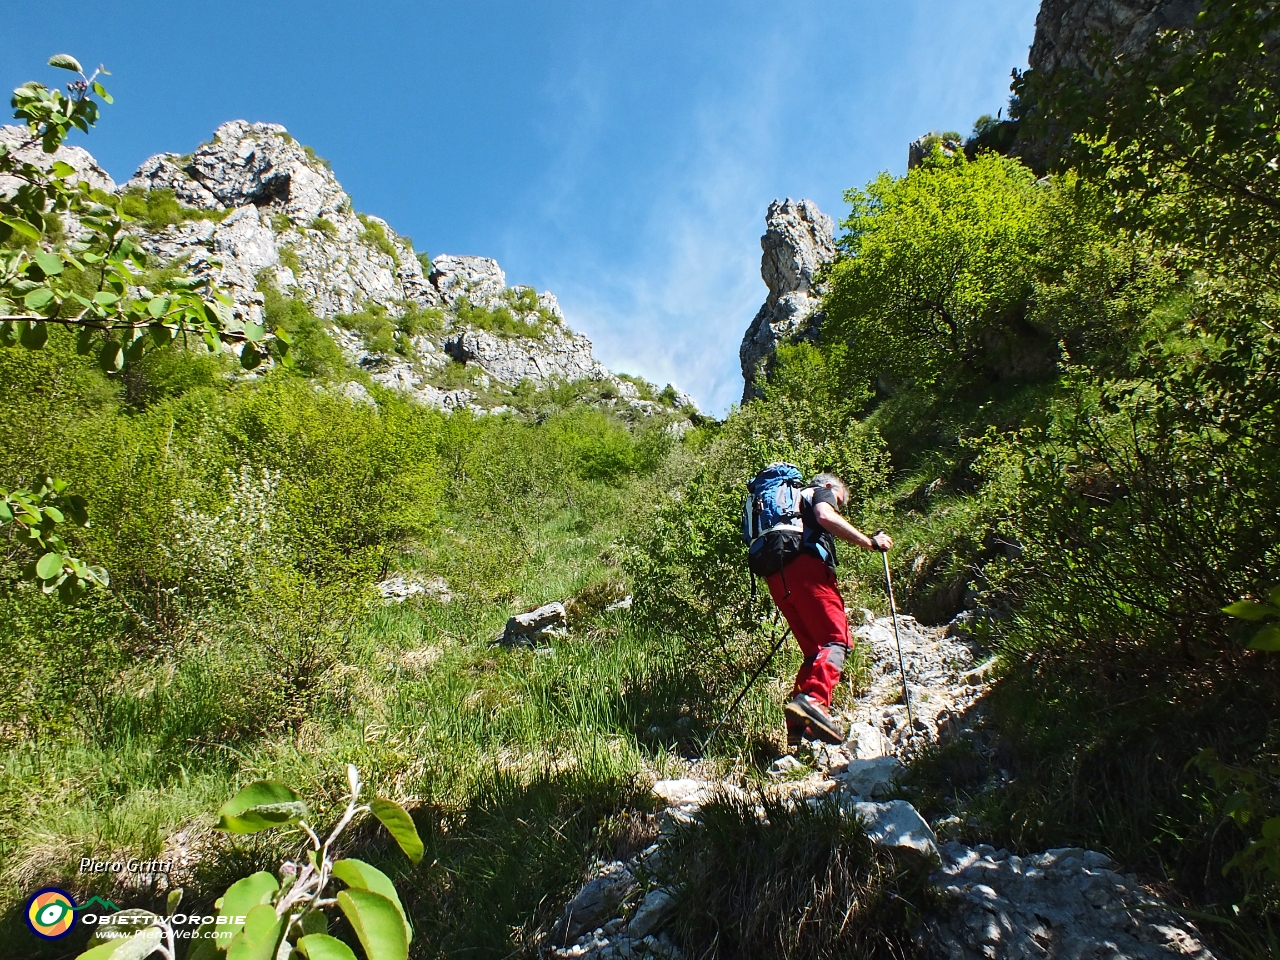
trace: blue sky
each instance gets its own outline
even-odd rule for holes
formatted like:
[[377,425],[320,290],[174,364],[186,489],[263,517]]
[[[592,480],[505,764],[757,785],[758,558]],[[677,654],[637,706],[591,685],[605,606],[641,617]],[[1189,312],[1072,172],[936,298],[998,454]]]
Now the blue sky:
[[774,197],[809,197],[837,220],[845,213],[842,192],[884,170],[904,172],[908,141],[932,128],[968,131],[976,117],[1005,105],[1011,69],[1024,68],[1039,0],[896,0],[878,3],[829,0],[608,0],[339,3],[329,2],[67,2],[47,16],[5,0],[10,9],[0,41],[0,79],[9,89],[30,78],[59,82],[65,76],[42,65],[56,51],[108,66],[115,101],[92,136],[78,140],[120,181],[153,152],[190,150],[229,118],[279,122],[328,159],[359,210],[381,215],[423,251],[496,257],[512,282],[555,291],[572,326],[588,334],[608,367],[685,387],[709,411],[722,413],[741,395],[738,342],[766,293],[758,272],[765,208]]

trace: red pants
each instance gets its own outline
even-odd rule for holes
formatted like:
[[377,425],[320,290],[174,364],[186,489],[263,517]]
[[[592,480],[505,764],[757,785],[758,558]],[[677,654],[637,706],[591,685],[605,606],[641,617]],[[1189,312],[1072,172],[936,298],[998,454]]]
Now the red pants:
[[849,648],[848,626],[843,600],[837,588],[837,579],[833,571],[820,559],[808,552],[802,553],[780,572],[768,576],[767,581],[773,600],[788,622],[805,658],[796,679],[793,694],[806,693],[829,707],[833,690],[839,681],[842,667]]

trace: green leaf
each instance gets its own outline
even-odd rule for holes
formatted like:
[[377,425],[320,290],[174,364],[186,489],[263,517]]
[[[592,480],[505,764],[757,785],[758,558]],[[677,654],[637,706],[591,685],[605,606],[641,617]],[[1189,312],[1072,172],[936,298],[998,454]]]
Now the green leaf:
[[217,829],[239,834],[246,834],[292,822],[306,816],[307,810],[299,795],[283,784],[273,781],[257,781],[244,788],[220,809]]
[[54,175],[60,178],[65,178],[73,176],[77,173],[76,169],[66,162],[59,160],[55,160],[51,166],[51,170]]
[[56,507],[52,506],[44,506],[44,514],[56,523],[60,523],[65,521],[65,517],[61,511]]
[[355,954],[348,945],[326,934],[312,934],[301,938],[297,941],[297,950],[308,960],[356,960]]
[[170,891],[166,900],[166,913],[170,915],[174,914],[177,910],[182,900],[184,892],[183,888],[178,887]]
[[100,83],[95,81],[91,86],[92,90],[106,102],[106,103],[111,104],[114,102],[112,97]]
[[49,552],[40,557],[36,565],[36,572],[39,577],[46,580],[53,579],[62,572],[63,564],[63,558],[59,553]]
[[[273,895],[278,891],[279,885],[274,875],[264,870],[242,879],[231,885],[221,899],[219,907],[219,916],[228,918],[245,917],[257,906],[268,903]],[[219,949],[226,949],[235,935],[242,929],[243,924],[229,921],[216,925],[215,944]]]
[[254,348],[252,344],[245,344],[240,355],[240,363],[243,369],[248,370],[253,370],[262,364],[262,357],[258,350]]
[[1269,601],[1273,606],[1280,607],[1280,584],[1271,589],[1267,596]]
[[14,231],[21,234],[31,240],[39,240],[41,236],[41,230],[22,219],[14,218],[0,217],[0,222],[7,226]]
[[224,960],[225,954],[218,949],[213,938],[215,927],[211,924],[202,924],[197,930],[193,937],[193,942],[186,956],[186,960]]
[[37,350],[43,349],[48,340],[48,325],[41,321],[32,321],[24,325],[20,333],[20,341],[26,349]]
[[269,903],[257,906],[248,912],[242,931],[231,940],[227,950],[227,960],[273,960],[282,934],[285,921],[283,917],[277,917],[275,907]]
[[103,346],[99,354],[99,365],[107,373],[119,372],[124,367],[124,358],[123,349],[120,343],[114,340],[108,340]]
[[88,526],[89,521],[86,501],[82,496],[75,495],[68,497],[64,497],[62,501],[63,508],[70,522],[78,526]]
[[152,955],[161,944],[162,932],[158,927],[151,927],[127,937],[121,937],[101,944],[79,955],[78,960],[141,960]]
[[44,273],[48,276],[53,276],[59,274],[63,271],[64,265],[62,258],[58,255],[41,251],[34,255],[34,259]]
[[300,924],[303,934],[322,934],[328,932],[328,919],[323,910],[315,909],[310,911],[303,916]]
[[369,960],[407,960],[408,942],[405,925],[395,905],[385,897],[367,890],[349,889],[338,892],[337,898],[339,906],[356,933]]
[[1248,644],[1249,649],[1265,651],[1280,651],[1280,625],[1270,625],[1261,629]]
[[358,859],[350,858],[334,862],[331,873],[352,888],[365,890],[383,896],[395,906],[405,926],[406,942],[411,942],[413,933],[393,882],[383,873],[373,866]]
[[78,73],[83,73],[83,69],[77,60],[69,54],[58,54],[51,57],[48,61],[48,65],[54,67],[68,70]]
[[390,833],[403,851],[415,865],[421,862],[424,852],[424,847],[412,818],[400,805],[392,801],[379,798],[374,800],[370,804],[371,811]]
[[1268,605],[1249,600],[1242,600],[1222,609],[1222,612],[1234,617],[1249,620],[1259,620],[1272,615],[1280,615],[1280,610]]
[[118,302],[119,298],[118,294],[108,291],[98,291],[93,297],[94,302],[103,306],[111,306]]
[[35,310],[45,306],[54,299],[54,293],[49,287],[39,287],[26,294],[23,301],[28,308]]

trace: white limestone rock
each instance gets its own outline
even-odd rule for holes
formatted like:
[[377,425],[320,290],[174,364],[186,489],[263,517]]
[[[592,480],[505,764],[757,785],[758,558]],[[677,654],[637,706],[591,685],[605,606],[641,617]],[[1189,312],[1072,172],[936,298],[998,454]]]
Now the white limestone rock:
[[846,809],[860,818],[865,824],[866,833],[873,843],[903,851],[908,851],[928,859],[938,859],[937,839],[932,830],[911,804],[903,800],[895,800],[883,803],[850,799],[846,803]]
[[[86,150],[77,146],[62,145],[52,154],[45,153],[38,138],[32,141],[29,128],[23,125],[0,125],[0,143],[4,143],[15,158],[22,162],[30,163],[47,173],[55,162],[65,162],[77,172],[67,179],[73,186],[85,181],[91,188],[114,193],[116,186],[112,179]],[[0,176],[0,196],[12,195],[24,182],[13,177]]]
[[[229,289],[239,305],[248,301],[260,269],[275,268],[274,278],[282,288],[295,288],[321,318],[355,312],[368,302],[381,304],[397,316],[404,300],[431,307],[437,299],[412,251],[383,220],[356,217],[349,199],[329,168],[290,136],[283,126],[237,120],[221,125],[212,139],[186,158],[168,152],[147,159],[123,188],[128,189],[169,189],[187,206],[213,210],[236,209],[220,227],[257,210],[253,239],[209,233],[189,224],[169,228],[157,237],[143,234],[144,247],[164,261],[184,254],[193,260],[204,259],[191,247],[204,246],[208,255],[223,262],[214,272],[214,279]],[[380,250],[365,223],[377,222],[395,253]],[[281,253],[287,248],[298,269],[281,266]]]
[[[504,272],[492,258],[437,255],[428,279],[410,245],[379,217],[358,215],[328,165],[292,138],[282,125],[234,120],[219,127],[212,139],[187,155],[164,153],[147,158],[123,187],[132,190],[169,190],[187,207],[227,214],[224,218],[192,219],[154,231],[139,223],[132,228],[155,266],[180,260],[191,275],[210,278],[232,296],[237,322],[261,321],[264,296],[257,290],[264,277],[287,295],[298,297],[322,320],[380,307],[394,320],[412,308],[443,311],[439,332],[417,333],[394,353],[372,352],[357,332],[333,326],[328,330],[350,361],[361,365],[378,384],[402,391],[417,401],[446,411],[486,403],[505,410],[500,394],[527,379],[537,385],[585,379],[611,383],[615,397],[605,403],[647,415],[670,412],[668,407],[640,397],[634,385],[613,376],[592,354],[591,340],[569,329],[556,297],[547,290],[537,294],[532,308],[527,297],[510,298]],[[465,325],[456,310],[463,298],[483,310],[504,307],[545,334],[507,337]],[[93,185],[115,190],[115,185],[83,149],[64,148],[49,158],[34,147],[32,160],[47,165],[59,158],[71,163]],[[472,366],[475,390],[438,387],[435,375],[452,360]],[[6,127],[0,135],[13,144],[25,141],[25,128]]]
[[637,889],[636,879],[623,862],[612,862],[602,866],[569,902],[555,928],[554,935],[556,942],[561,945],[568,945],[578,938],[583,932],[591,930],[609,920],[630,894]]
[[508,620],[503,633],[497,642],[506,645],[534,646],[554,636],[563,635],[567,619],[565,607],[561,602],[554,602],[539,607],[531,611],[513,616]]
[[475,364],[494,380],[512,387],[526,379],[541,385],[556,379],[570,381],[582,379],[602,380],[610,377],[609,371],[593,357],[591,340],[560,325],[554,325],[543,338],[504,337],[485,330],[466,330],[444,341],[443,349],[458,362]]
[[670,916],[677,902],[670,892],[662,888],[655,888],[647,893],[632,916],[626,927],[628,936],[633,939],[641,939],[658,931]]
[[464,297],[474,306],[486,308],[496,307],[502,303],[501,296],[506,289],[506,275],[495,259],[467,256],[440,255],[432,258],[432,270],[429,278],[442,303],[452,308]]
[[815,337],[821,324],[821,293],[816,284],[815,275],[820,268],[835,258],[834,221],[809,200],[794,201],[789,198],[782,202],[773,201],[768,208],[765,233],[761,239],[762,252],[761,274],[769,290],[767,298],[744,335],[739,352],[744,385],[743,403],[761,395],[760,383],[767,377],[778,343],[794,339]]
[[1176,956],[1190,960],[1215,960],[1215,956],[1200,938],[1196,927],[1142,888],[1135,877],[1119,873],[1107,855],[1078,848],[1053,849],[1021,858],[983,844],[973,849],[953,841],[941,847],[942,863],[932,876],[947,900],[947,908],[928,917],[921,940],[926,956],[938,960],[1021,960],[1028,957],[1122,957],[1134,960],[1167,960]]
[[839,777],[850,793],[866,798],[877,799],[890,795],[896,789],[906,774],[906,767],[895,757],[889,756],[872,759],[852,759]]

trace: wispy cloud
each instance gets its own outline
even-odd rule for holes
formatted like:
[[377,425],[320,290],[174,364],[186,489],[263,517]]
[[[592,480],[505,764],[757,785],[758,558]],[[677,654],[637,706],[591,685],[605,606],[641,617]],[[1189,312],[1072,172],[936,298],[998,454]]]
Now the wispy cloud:
[[[545,222],[554,225],[555,250],[540,250],[539,281],[557,291],[571,323],[591,336],[605,365],[663,383],[672,380],[693,394],[704,409],[721,415],[742,394],[737,346],[767,292],[758,272],[765,208],[774,198],[810,196],[837,220],[843,213],[841,191],[886,167],[904,167],[907,141],[932,127],[963,125],[1004,102],[1009,68],[1021,61],[1031,33],[1012,29],[1028,12],[1000,0],[961,5],[925,3],[895,15],[871,14],[832,24],[831,8],[807,7],[781,26],[765,19],[750,36],[736,38],[732,59],[717,62],[719,70],[687,91],[678,139],[659,154],[661,169],[649,171],[606,211],[583,209],[581,189],[599,174],[599,142],[618,106],[608,71],[592,60],[578,68],[560,96],[577,99],[581,111],[541,189]],[[534,252],[517,239],[511,253],[527,263]],[[623,232],[610,218],[628,220]]]

